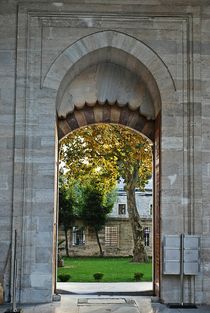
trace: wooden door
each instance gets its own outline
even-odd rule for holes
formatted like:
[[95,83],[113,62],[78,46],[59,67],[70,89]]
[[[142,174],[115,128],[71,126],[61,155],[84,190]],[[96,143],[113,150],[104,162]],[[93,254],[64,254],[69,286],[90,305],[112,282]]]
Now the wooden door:
[[160,282],[161,260],[161,244],[160,221],[160,192],[161,194],[160,177],[161,170],[160,165],[160,138],[161,120],[160,113],[156,119],[155,132],[155,141],[153,153],[154,178],[153,182],[154,186],[153,185],[154,189],[153,218],[153,265],[154,263],[153,272],[153,277],[154,291],[156,296],[160,297]]

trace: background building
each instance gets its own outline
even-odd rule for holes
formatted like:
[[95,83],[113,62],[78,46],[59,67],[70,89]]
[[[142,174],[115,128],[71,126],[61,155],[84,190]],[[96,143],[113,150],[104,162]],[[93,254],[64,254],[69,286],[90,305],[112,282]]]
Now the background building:
[[[111,213],[109,214],[107,223],[99,234],[99,236],[103,251],[105,256],[131,256],[133,252],[133,242],[131,225],[128,218],[127,205],[127,196],[122,183],[118,184],[117,198]],[[69,232],[69,256],[95,256],[99,255],[99,250],[94,231],[89,228],[84,226],[82,221],[78,221],[75,225]],[[145,249],[148,256],[152,257],[153,228],[152,227],[152,205],[153,201],[152,192],[152,181],[150,181],[143,192],[137,190],[135,195],[136,197],[137,208],[141,218],[142,226],[144,230],[144,239]],[[61,226],[59,232],[59,240],[65,239],[64,233]]]

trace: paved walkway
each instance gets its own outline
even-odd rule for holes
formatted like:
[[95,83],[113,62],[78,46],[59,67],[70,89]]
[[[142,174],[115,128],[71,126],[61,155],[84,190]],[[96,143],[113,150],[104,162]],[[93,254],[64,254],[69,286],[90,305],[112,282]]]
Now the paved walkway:
[[[49,304],[31,305],[26,305],[22,306],[23,313],[85,313],[148,313],[210,313],[210,306],[202,306],[195,309],[170,309],[166,306],[158,303],[151,303],[151,298],[142,296],[136,297],[119,297],[89,296],[82,296],[62,295],[61,302],[54,302]],[[0,306],[0,313],[5,312],[8,307],[4,306]]]
[[133,293],[131,294],[142,292],[152,291],[153,287],[153,286],[152,282],[134,282],[128,283],[130,282],[121,283],[123,282],[117,283],[83,283],[79,283],[74,282],[70,283],[57,283],[57,288],[59,293],[80,294],[116,294],[116,293],[120,294],[124,294]]

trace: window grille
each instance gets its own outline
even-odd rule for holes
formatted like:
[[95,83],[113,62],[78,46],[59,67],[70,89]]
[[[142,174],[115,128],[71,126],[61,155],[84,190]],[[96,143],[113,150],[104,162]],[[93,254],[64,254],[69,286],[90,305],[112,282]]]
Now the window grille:
[[119,241],[119,233],[118,228],[119,227],[115,226],[110,227],[106,226],[105,229],[105,246],[116,247],[118,247]]

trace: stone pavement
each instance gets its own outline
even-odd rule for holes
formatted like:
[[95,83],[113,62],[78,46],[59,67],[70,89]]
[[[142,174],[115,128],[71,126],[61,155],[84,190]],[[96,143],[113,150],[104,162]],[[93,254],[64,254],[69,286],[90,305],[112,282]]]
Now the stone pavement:
[[[21,306],[24,313],[90,313],[106,313],[110,312],[119,313],[185,313],[210,313],[210,306],[201,306],[196,309],[171,309],[166,306],[162,304],[156,303],[152,303],[150,297],[141,296],[135,297],[121,297],[113,296],[115,297],[95,296],[82,296],[62,295],[61,302],[55,302],[47,304],[25,305]],[[6,306],[0,306],[0,313],[5,312],[8,307]]]
[[74,294],[117,294],[115,293],[122,294],[130,293],[135,294],[133,293],[152,291],[153,287],[153,283],[151,282],[128,282],[122,283],[124,282],[116,283],[118,282],[112,283],[96,283],[94,282],[90,283],[68,282],[64,283],[58,282],[57,285],[57,289],[60,293],[67,294],[65,293]]

